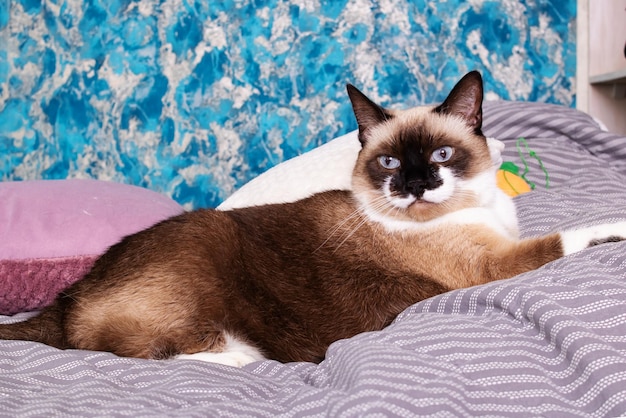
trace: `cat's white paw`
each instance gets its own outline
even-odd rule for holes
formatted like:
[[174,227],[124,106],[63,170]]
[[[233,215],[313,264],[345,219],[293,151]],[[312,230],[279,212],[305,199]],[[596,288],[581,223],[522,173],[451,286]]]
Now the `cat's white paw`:
[[174,357],[175,359],[190,360],[195,360],[226,365],[236,367],[242,367],[250,363],[258,361],[262,361],[266,359],[256,347],[229,334],[225,333],[224,336],[226,344],[221,352],[207,351],[190,354],[180,354]]
[[213,352],[198,352],[200,353],[186,354],[181,354],[174,357],[175,359],[186,360],[195,360],[226,365],[234,367],[241,367],[260,360],[246,353],[240,352],[221,352],[217,353]]
[[626,222],[618,222],[611,224],[603,224],[575,230],[566,231],[560,233],[565,256],[582,250],[591,246],[607,242],[626,240]]

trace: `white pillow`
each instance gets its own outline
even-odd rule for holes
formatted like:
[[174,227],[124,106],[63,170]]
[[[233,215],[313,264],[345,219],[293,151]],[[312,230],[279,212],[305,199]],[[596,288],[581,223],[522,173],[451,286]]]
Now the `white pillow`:
[[313,194],[329,190],[349,190],[351,186],[352,171],[361,147],[358,137],[358,131],[352,131],[310,151],[280,164],[270,169],[243,186],[223,202],[217,209],[222,210],[274,203],[282,203],[291,202],[305,198]]
[[[221,204],[217,209],[223,210],[274,203],[282,203],[291,202],[305,198],[313,194],[329,190],[350,190],[352,173],[361,145],[358,139],[358,131],[355,130],[301,155],[277,165],[249,182],[243,186]],[[493,138],[487,138],[492,160],[495,166],[499,167],[502,163],[501,153],[504,148],[504,143]]]

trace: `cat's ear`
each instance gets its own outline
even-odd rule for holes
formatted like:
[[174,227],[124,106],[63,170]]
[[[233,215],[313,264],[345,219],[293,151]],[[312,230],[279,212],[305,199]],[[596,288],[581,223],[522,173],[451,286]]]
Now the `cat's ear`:
[[359,139],[362,145],[366,142],[368,130],[392,117],[386,110],[372,101],[354,86],[350,84],[346,85],[347,90],[358,125],[359,131]]
[[482,113],[483,91],[483,83],[481,75],[478,71],[472,71],[465,75],[454,87],[448,96],[442,104],[435,108],[435,112],[446,114],[454,114],[462,117],[473,130],[477,134],[482,135]]

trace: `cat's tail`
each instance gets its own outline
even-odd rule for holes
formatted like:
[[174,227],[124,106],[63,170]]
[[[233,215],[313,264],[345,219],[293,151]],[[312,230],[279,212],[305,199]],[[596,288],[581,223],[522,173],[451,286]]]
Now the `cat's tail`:
[[63,323],[64,315],[64,310],[58,300],[55,303],[43,309],[39,314],[24,321],[10,324],[0,324],[0,340],[20,340],[40,342],[61,349],[71,348],[68,344],[65,335]]

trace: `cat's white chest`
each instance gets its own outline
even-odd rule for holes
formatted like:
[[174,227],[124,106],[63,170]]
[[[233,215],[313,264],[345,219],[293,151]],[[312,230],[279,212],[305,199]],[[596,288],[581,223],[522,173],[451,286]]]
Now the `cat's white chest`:
[[507,238],[515,240],[519,239],[519,231],[515,206],[510,198],[502,192],[503,198],[494,200],[490,206],[479,207],[464,209],[446,215],[436,220],[430,222],[434,223],[428,227],[439,226],[444,223],[459,225],[483,225],[488,228]]

